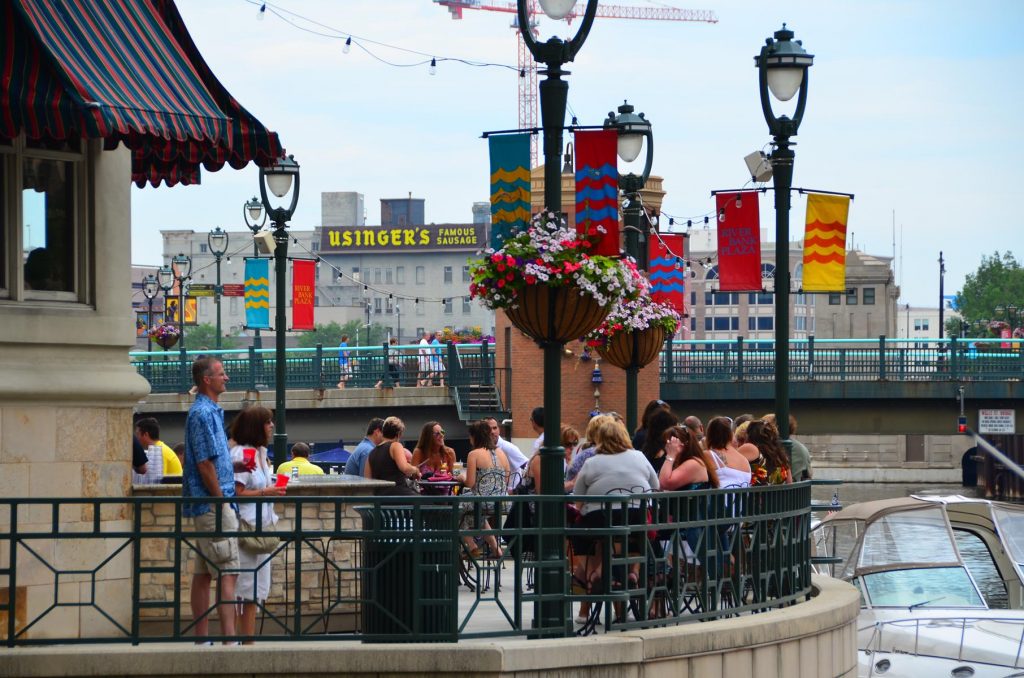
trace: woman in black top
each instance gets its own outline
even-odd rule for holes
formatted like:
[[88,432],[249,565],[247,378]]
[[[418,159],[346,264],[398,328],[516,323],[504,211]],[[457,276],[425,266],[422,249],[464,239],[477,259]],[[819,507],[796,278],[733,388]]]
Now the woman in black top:
[[395,483],[394,487],[380,488],[374,493],[379,496],[411,496],[419,493],[411,481],[420,477],[420,470],[410,463],[411,456],[399,440],[405,429],[403,422],[396,416],[386,418],[381,429],[384,439],[368,456],[364,474],[366,478],[391,481]]

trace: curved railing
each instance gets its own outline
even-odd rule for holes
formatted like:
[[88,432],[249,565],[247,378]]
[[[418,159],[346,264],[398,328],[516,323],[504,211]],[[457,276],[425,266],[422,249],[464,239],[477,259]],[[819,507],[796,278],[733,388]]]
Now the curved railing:
[[[291,496],[270,499],[281,519],[274,527],[256,526],[282,540],[257,568],[271,567],[272,591],[258,612],[262,640],[450,641],[493,636],[558,636],[619,629],[650,628],[741,615],[794,604],[809,597],[811,581],[809,558],[810,482],[792,485],[688,492],[664,492],[572,498],[598,503],[611,518],[593,529],[572,525],[556,536],[538,529],[541,511],[567,512],[567,497],[512,496],[503,498],[439,496],[385,497]],[[4,549],[7,590],[30,590],[29,601],[50,601],[17,608],[15,596],[0,599],[7,645],[178,641],[193,637],[194,623],[189,609],[190,561],[197,536],[224,534],[190,532],[181,513],[182,497],[138,497],[128,498],[78,499],[0,498],[0,548]],[[555,539],[566,558],[543,563],[563,573],[565,592],[541,591],[536,545],[541,538]],[[541,602],[561,607],[566,625],[538,629],[533,622]],[[589,574],[579,551],[589,539],[599,546]],[[572,625],[579,603],[592,604],[586,625]],[[70,633],[65,627],[70,607],[77,618],[94,620]],[[501,539],[502,555],[489,552],[489,538]],[[212,503],[221,511],[231,510],[226,500]],[[215,601],[201,614],[214,616]]]

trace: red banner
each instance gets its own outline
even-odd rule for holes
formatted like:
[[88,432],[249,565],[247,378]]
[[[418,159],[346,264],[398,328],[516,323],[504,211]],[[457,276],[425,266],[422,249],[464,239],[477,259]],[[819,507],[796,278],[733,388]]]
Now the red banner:
[[762,287],[759,217],[759,193],[754,190],[736,193],[716,193],[716,212],[718,216],[717,236],[718,240],[718,268],[719,290],[732,292],[759,291]]
[[314,292],[315,262],[311,260],[294,260],[292,275],[293,288],[292,313],[292,330],[312,330],[314,326]]
[[651,296],[654,301],[672,306],[681,316],[685,316],[685,276],[686,272],[685,257],[685,236],[681,234],[671,234],[663,233],[657,237],[651,236],[649,240],[648,274],[651,285]]
[[597,240],[591,254],[615,257],[619,255],[620,249],[618,202],[617,135],[616,130],[590,130],[574,132],[576,199],[576,229],[578,233],[595,236]]

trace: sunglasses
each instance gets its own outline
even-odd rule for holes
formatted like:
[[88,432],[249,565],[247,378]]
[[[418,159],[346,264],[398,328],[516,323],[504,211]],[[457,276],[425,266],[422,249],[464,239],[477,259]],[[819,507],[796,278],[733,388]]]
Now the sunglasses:
[[439,437],[443,437],[446,435],[444,431],[443,430],[441,431],[437,431],[433,432],[433,435]]

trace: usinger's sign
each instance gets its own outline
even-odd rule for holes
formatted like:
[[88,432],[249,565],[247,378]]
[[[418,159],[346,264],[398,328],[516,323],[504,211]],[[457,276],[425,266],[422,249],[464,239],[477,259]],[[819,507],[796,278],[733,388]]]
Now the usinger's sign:
[[486,224],[430,224],[416,226],[394,227],[371,226],[365,227],[322,227],[320,253],[350,253],[416,251],[477,251],[487,246]]

